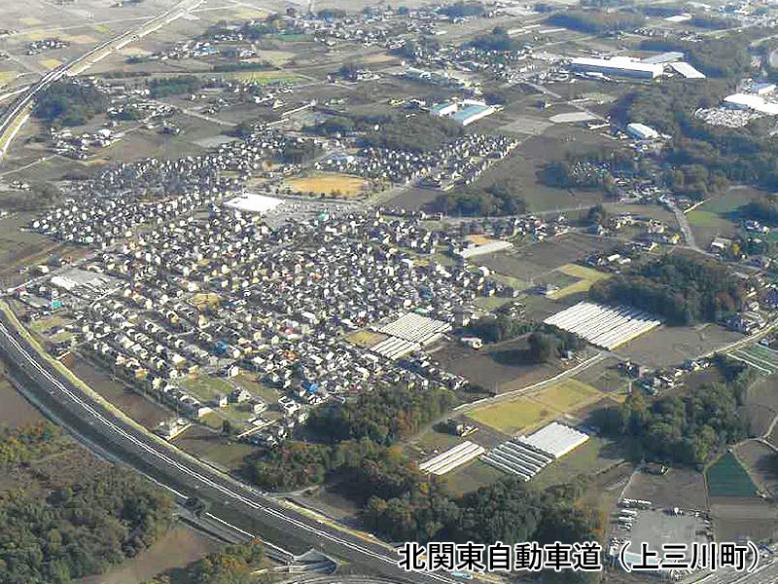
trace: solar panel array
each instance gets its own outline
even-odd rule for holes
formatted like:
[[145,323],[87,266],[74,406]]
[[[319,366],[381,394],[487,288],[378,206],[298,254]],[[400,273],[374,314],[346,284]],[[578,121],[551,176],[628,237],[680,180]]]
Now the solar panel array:
[[594,345],[610,350],[615,348],[647,332],[660,325],[661,321],[646,312],[631,307],[621,306],[611,307],[588,302],[581,302],[548,318],[544,322],[579,335]]

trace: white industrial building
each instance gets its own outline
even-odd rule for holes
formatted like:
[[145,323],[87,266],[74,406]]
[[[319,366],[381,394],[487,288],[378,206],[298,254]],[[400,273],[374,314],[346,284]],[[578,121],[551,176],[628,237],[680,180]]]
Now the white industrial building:
[[247,213],[265,214],[284,203],[281,199],[257,194],[246,193],[227,201],[224,205],[225,207]]
[[573,59],[570,66],[572,70],[590,73],[598,73],[617,76],[628,77],[647,78],[651,79],[659,77],[663,74],[664,68],[662,64],[654,63],[646,63],[627,57],[618,56],[607,59],[584,57]]
[[445,474],[473,460],[484,453],[485,449],[481,446],[469,441],[465,441],[419,465],[419,470],[440,476]]
[[563,424],[553,422],[529,436],[520,436],[504,442],[483,456],[482,460],[498,469],[527,481],[531,479],[544,468],[550,464],[584,443],[589,439],[588,435]]
[[675,72],[687,79],[704,79],[707,77],[705,75],[690,64],[686,62],[672,62],[668,64]]
[[658,138],[659,134],[657,131],[650,127],[640,123],[629,123],[626,128],[627,134],[636,139],[641,140],[650,140]]
[[725,97],[723,101],[723,105],[731,109],[748,110],[769,115],[778,115],[778,103],[766,101],[763,96],[751,93],[737,93]]
[[594,345],[610,350],[630,341],[660,325],[660,320],[641,310],[625,306],[611,307],[588,302],[581,302],[548,318],[544,322],[570,332],[577,334]]

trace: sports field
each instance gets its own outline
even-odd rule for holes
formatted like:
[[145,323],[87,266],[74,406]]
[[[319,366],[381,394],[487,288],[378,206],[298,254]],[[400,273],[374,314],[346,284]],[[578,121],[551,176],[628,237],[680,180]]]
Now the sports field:
[[469,416],[476,421],[507,434],[513,434],[520,431],[524,432],[549,422],[561,415],[567,414],[602,398],[604,394],[596,388],[574,379],[567,379],[530,395],[517,397],[513,400],[486,405],[471,412]]
[[285,183],[294,191],[300,193],[310,193],[351,197],[357,196],[363,193],[369,182],[360,177],[350,175],[334,173],[327,173],[289,179]]
[[577,293],[587,292],[595,282],[610,278],[610,274],[604,273],[594,269],[576,264],[565,264],[556,270],[564,274],[578,279],[578,281],[563,287],[548,296],[553,299],[559,299]]
[[757,490],[749,475],[733,454],[728,452],[716,461],[706,472],[706,476],[709,495],[715,497],[750,497],[755,495]]

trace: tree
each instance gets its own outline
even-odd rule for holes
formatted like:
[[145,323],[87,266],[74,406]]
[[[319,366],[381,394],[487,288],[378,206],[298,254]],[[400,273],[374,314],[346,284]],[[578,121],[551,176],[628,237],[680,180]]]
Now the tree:
[[549,361],[556,348],[556,343],[554,337],[545,333],[537,332],[532,332],[528,338],[529,354],[530,360],[534,363],[545,363]]

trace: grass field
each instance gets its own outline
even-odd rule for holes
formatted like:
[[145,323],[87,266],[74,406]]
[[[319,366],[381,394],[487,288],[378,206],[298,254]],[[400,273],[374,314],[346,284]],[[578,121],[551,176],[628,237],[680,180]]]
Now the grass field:
[[275,83],[279,83],[294,84],[302,82],[304,78],[298,75],[282,71],[271,70],[273,71],[246,71],[231,73],[230,76],[243,82],[254,83],[261,85],[267,85]]
[[723,229],[729,229],[731,222],[723,218],[717,213],[709,210],[695,209],[687,214],[687,217],[691,225],[697,227],[701,227]]
[[715,497],[750,497],[756,494],[756,487],[747,472],[733,454],[728,452],[716,461],[706,472],[707,483],[709,495]]
[[0,88],[8,84],[12,81],[17,77],[17,71],[13,70],[7,71],[0,71]]
[[594,269],[576,264],[565,264],[556,270],[564,274],[578,279],[578,281],[569,285],[563,287],[549,296],[553,299],[559,299],[574,294],[586,292],[590,289],[595,282],[609,278],[612,276]]
[[182,384],[183,388],[191,393],[201,401],[206,402],[213,399],[219,395],[227,395],[233,390],[233,386],[229,382],[222,378],[204,375],[199,376],[185,380]]
[[533,397],[535,399],[541,403],[558,410],[567,411],[574,409],[594,398],[600,398],[602,395],[600,391],[593,387],[580,381],[573,379],[567,379],[560,383],[552,386]]
[[352,344],[362,347],[369,348],[374,346],[388,337],[386,335],[372,331],[366,330],[359,330],[347,335],[346,338]]
[[513,434],[520,431],[525,432],[544,424],[563,414],[569,413],[589,403],[593,403],[603,397],[603,393],[593,387],[574,379],[567,379],[531,395],[518,397],[514,400],[487,405],[470,413],[470,417],[476,421],[507,434]]
[[57,59],[51,58],[47,58],[49,59],[44,59],[39,61],[40,65],[48,69],[53,69],[61,65],[63,63]]
[[336,195],[348,197],[354,197],[363,193],[369,182],[360,177],[335,173],[327,174],[317,174],[306,177],[293,178],[286,181],[286,185],[295,192],[302,193],[312,193],[319,194],[323,193],[329,196]]

